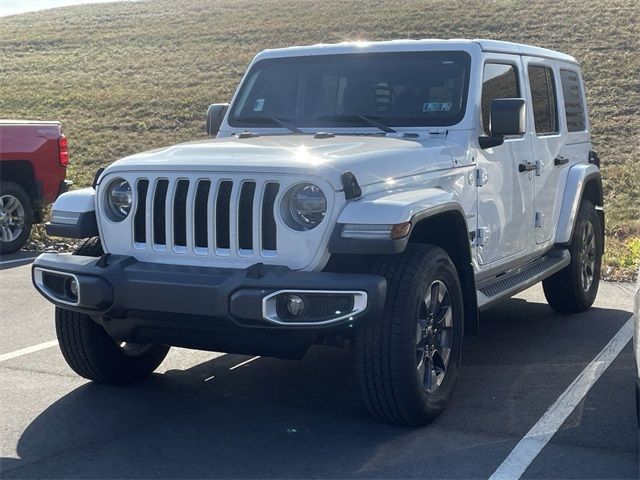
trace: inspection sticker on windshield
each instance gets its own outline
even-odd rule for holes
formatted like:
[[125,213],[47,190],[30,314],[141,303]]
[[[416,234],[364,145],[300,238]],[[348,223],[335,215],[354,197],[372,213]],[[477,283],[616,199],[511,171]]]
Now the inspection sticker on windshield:
[[256,112],[262,111],[265,101],[265,99],[256,99],[255,102],[254,106],[253,111]]
[[431,112],[446,111],[450,111],[452,107],[452,103],[448,102],[444,103],[432,102],[425,102],[423,105],[423,112]]

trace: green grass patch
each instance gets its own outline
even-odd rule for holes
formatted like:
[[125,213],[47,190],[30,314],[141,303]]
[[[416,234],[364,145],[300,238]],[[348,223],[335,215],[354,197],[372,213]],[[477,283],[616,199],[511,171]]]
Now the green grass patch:
[[[69,137],[72,163],[68,175],[79,186],[88,186],[96,169],[130,153],[204,137],[204,114],[208,103],[228,101],[252,57],[262,49],[323,42],[328,43],[357,39],[378,40],[401,38],[488,38],[521,42],[554,49],[574,55],[582,64],[587,90],[594,146],[602,158],[610,245],[624,245],[640,235],[640,22],[640,7],[636,0],[537,2],[497,0],[491,2],[439,0],[426,1],[292,0],[249,1],[245,0],[157,0],[71,7],[0,19],[0,118],[60,119]],[[637,250],[613,247],[606,255],[607,266],[633,274],[626,257],[639,262]]]

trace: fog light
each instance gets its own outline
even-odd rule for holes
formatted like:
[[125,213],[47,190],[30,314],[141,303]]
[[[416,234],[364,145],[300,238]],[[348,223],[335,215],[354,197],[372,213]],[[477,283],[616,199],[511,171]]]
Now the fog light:
[[297,290],[280,290],[272,293],[263,298],[262,311],[264,319],[277,324],[302,325],[322,325],[347,320],[365,311],[367,304],[367,293],[362,291]]
[[78,298],[78,286],[77,281],[73,278],[69,278],[67,281],[67,289],[69,297],[75,302]]
[[304,313],[305,305],[303,300],[300,296],[293,294],[285,296],[285,305],[288,312],[290,314],[294,317],[298,317]]

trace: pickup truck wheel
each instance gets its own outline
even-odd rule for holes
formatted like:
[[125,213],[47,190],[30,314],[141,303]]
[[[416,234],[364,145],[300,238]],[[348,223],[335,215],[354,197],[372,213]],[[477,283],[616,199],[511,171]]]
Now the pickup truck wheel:
[[456,269],[445,251],[432,245],[410,244],[404,253],[394,256],[382,257],[375,265],[374,272],[383,275],[388,281],[387,299],[383,315],[366,323],[356,331],[355,340],[356,367],[359,381],[367,407],[373,416],[387,422],[412,426],[426,425],[443,411],[452,394],[460,366],[463,331],[463,310],[462,291]]
[[599,285],[603,244],[602,226],[598,215],[592,203],[588,200],[584,199],[581,204],[576,220],[573,237],[569,249],[571,256],[571,261],[569,265],[549,278],[543,281],[543,288],[545,296],[550,306],[555,310],[561,313],[578,313],[589,309],[595,301]]
[[[170,347],[164,345],[131,343],[114,341],[99,324],[95,322],[87,315],[56,307],[55,316],[58,341],[65,360],[74,371],[85,378],[101,383],[122,384],[134,383],[147,377],[160,365],[166,356]],[[89,256],[100,256],[103,252],[99,238],[91,238],[82,243],[73,254]]]
[[12,253],[18,250],[22,247],[29,237],[33,220],[33,216],[30,199],[24,189],[17,184],[12,182],[2,181],[0,184],[0,254],[5,254]]

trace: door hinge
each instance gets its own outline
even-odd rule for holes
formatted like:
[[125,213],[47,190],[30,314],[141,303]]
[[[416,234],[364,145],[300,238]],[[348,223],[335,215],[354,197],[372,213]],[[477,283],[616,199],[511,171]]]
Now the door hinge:
[[477,168],[476,171],[475,178],[475,182],[476,186],[480,187],[484,185],[488,182],[489,176],[487,169],[481,168]]
[[541,172],[543,167],[544,167],[544,163],[542,161],[538,160],[536,160],[535,163],[535,175],[537,176],[541,176]]
[[541,212],[536,212],[535,215],[535,220],[534,225],[535,223],[535,228],[542,228],[544,225],[544,221],[545,217],[543,213]]
[[475,234],[472,239],[473,241],[473,246],[479,247],[484,246],[486,233],[485,235],[484,229],[480,228],[475,230]]

